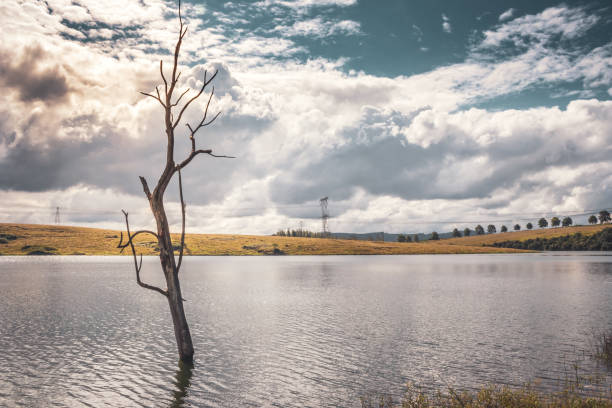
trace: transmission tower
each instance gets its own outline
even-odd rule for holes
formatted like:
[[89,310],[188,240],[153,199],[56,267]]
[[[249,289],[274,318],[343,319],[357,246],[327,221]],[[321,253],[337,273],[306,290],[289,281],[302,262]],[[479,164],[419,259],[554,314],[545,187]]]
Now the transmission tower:
[[323,236],[328,236],[329,234],[328,221],[329,216],[328,207],[328,197],[325,197],[320,199],[320,203],[322,214],[322,230]]
[[54,222],[56,224],[60,224],[60,207],[56,207],[55,217]]

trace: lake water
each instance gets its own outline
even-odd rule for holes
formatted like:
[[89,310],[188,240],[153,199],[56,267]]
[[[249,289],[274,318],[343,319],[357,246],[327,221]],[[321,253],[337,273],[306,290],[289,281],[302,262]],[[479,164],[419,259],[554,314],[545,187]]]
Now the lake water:
[[[448,384],[467,389],[491,382],[515,385],[537,380],[545,388],[557,388],[577,359],[588,366],[592,360],[582,358],[590,346],[593,331],[612,328],[612,257],[607,254],[529,254],[521,255],[355,256],[299,257],[186,257],[181,275],[187,315],[196,349],[196,361],[193,370],[179,368],[167,301],[157,293],[138,287],[130,257],[0,257],[0,406],[62,407],[199,406],[241,407],[246,406],[312,407],[359,406],[359,396],[376,390],[399,396],[407,380],[428,388]],[[159,261],[153,257],[144,260],[144,280],[161,284]]]

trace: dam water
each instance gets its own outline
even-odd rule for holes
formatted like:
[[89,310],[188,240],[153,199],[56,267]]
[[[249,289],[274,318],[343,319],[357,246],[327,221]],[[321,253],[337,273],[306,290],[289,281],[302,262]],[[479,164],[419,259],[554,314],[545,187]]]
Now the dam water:
[[[599,369],[589,356],[595,332],[612,328],[612,256],[608,253],[546,253],[510,255],[203,257],[185,257],[181,275],[186,312],[197,356],[193,368],[179,367],[173,331],[166,298],[137,286],[131,257],[0,257],[0,406],[55,407],[183,406],[241,407],[250,406],[315,407],[360,406],[359,396],[379,392],[400,396],[407,381],[427,389],[443,389],[448,385],[469,390],[490,383],[518,386],[530,381],[547,390],[558,389],[577,364],[585,371]],[[164,286],[157,257],[144,258],[143,281]]]

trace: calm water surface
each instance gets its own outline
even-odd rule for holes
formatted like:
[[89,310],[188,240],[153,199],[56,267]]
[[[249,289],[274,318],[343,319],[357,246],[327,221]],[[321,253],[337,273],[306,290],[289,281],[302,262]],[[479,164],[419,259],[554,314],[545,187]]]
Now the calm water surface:
[[[359,406],[359,396],[374,390],[400,395],[407,380],[428,387],[449,384],[469,389],[490,382],[518,385],[538,379],[544,387],[554,388],[589,346],[593,331],[612,327],[612,255],[530,254],[524,255],[353,256],[335,257],[190,257],[185,260],[181,278],[196,354],[194,370],[179,369],[167,303],[164,297],[136,286],[130,257],[0,257],[0,406],[62,407],[199,406],[239,407],[250,406],[312,407]],[[145,280],[161,284],[158,258],[147,258],[143,270]]]

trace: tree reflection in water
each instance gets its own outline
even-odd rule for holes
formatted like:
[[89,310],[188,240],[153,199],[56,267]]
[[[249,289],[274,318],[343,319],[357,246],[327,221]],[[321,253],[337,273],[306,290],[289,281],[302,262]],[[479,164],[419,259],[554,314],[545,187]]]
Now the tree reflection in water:
[[173,392],[173,398],[171,406],[173,408],[179,408],[185,406],[185,399],[188,393],[188,390],[190,386],[190,382],[193,372],[194,364],[180,361],[177,369],[175,377],[175,389]]

